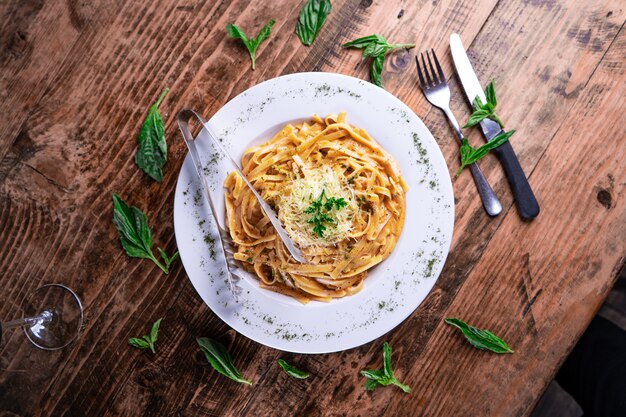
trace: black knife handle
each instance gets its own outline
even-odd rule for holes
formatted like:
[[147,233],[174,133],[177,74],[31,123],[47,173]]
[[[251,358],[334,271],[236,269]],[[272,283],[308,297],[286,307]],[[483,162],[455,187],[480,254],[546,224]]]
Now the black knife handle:
[[504,169],[514,197],[517,207],[519,213],[522,218],[528,220],[532,220],[539,214],[540,208],[524,172],[520,164],[510,143],[507,141],[494,150],[500,161]]

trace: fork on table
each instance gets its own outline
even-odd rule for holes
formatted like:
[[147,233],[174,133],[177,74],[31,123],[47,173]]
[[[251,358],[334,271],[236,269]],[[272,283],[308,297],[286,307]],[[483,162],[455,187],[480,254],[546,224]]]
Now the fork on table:
[[[450,99],[451,95],[450,90],[443,72],[435,53],[431,48],[432,56],[436,66],[433,66],[429,52],[426,50],[426,55],[429,65],[427,67],[423,52],[421,55],[422,64],[418,56],[416,56],[417,69],[420,82],[421,88],[428,101],[434,106],[443,111],[454,130],[460,145],[463,138],[463,134],[457,121],[450,108]],[[502,207],[500,202],[477,164],[473,163],[469,167],[483,204],[486,211],[490,216],[496,216],[501,212]]]

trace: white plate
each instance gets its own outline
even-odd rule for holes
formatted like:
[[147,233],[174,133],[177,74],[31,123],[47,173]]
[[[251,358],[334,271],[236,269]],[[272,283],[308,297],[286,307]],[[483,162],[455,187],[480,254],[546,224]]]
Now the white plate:
[[[179,176],[175,195],[174,214],[175,235],[182,262],[191,281],[199,294],[212,311],[238,332],[262,344],[286,351],[305,353],[327,353],[356,347],[379,337],[397,326],[417,308],[430,291],[440,273],[448,253],[453,232],[454,206],[452,187],[446,164],[436,141],[420,119],[401,101],[381,88],[359,79],[333,73],[297,73],[269,80],[253,87],[231,100],[210,119],[209,123],[235,159],[240,160],[242,153],[250,144],[267,140],[287,123],[308,120],[314,113],[321,116],[346,111],[348,122],[364,129],[397,159],[409,188],[406,197],[406,218],[403,231],[394,251],[388,259],[371,270],[360,293],[327,303],[315,302],[303,305],[289,297],[259,288],[257,280],[252,275],[241,281],[243,292],[240,303],[234,303],[226,286],[223,260],[218,257],[217,234],[209,211],[200,193],[199,183],[189,154],[185,160]],[[218,212],[224,213],[223,181],[230,168],[226,160],[213,150],[203,129],[197,142]]]

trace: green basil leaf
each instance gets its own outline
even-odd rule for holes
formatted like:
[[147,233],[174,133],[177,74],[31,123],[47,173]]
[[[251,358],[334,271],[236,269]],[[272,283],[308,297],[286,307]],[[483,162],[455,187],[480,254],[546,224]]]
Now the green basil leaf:
[[488,142],[476,149],[469,145],[467,139],[463,137],[460,152],[461,164],[455,176],[461,175],[460,174],[465,167],[477,161],[486,155],[490,151],[500,146],[505,142],[515,133],[515,129],[507,132],[502,132]]
[[386,386],[392,383],[392,379],[382,370],[364,370],[359,373],[368,378],[365,384],[364,389],[367,391],[375,389],[380,387]]
[[477,125],[481,121],[486,118],[490,115],[490,112],[486,109],[476,109],[470,116],[470,117],[467,122],[467,123],[462,127],[467,128]]
[[242,30],[234,24],[228,24],[226,27],[227,34],[232,38],[241,40],[248,51],[251,61],[251,67],[253,71],[255,68],[255,57],[256,51],[259,45],[270,36],[272,26],[276,22],[272,19],[261,29],[256,38],[252,39],[248,39]]
[[393,376],[393,372],[391,362],[391,357],[392,351],[388,343],[384,341],[383,350],[383,361],[385,375],[386,374],[390,376]]
[[474,108],[477,109],[479,109],[488,110],[485,104],[482,103],[482,99],[477,95],[472,103]]
[[352,48],[363,49],[362,58],[371,57],[373,58],[370,68],[370,81],[374,84],[382,88],[384,88],[382,83],[381,76],[383,70],[384,58],[385,54],[392,49],[405,48],[411,48],[415,46],[414,44],[389,44],[384,37],[376,34],[373,34],[353,40],[344,44],[343,47]]
[[414,48],[415,46],[415,44],[390,44],[389,46],[389,50],[396,49],[407,49]]
[[331,10],[331,4],[330,0],[308,0],[301,11],[297,22],[295,31],[304,46],[310,46],[314,41],[325,22],[327,17]]
[[488,105],[489,103],[494,111],[497,104],[497,103],[495,91],[495,80],[493,80],[486,86],[485,93],[486,98]]
[[150,335],[150,339],[153,345],[154,344],[155,344],[157,340],[159,327],[162,320],[162,318],[160,319],[158,319],[153,325],[151,329]]
[[468,143],[467,138],[463,137],[462,140],[460,150],[460,157],[461,161],[460,166],[455,175],[457,178],[464,168],[469,165],[468,161],[470,161],[474,151],[474,148]]
[[373,390],[379,387],[384,386],[377,381],[378,380],[371,379],[367,379],[365,384],[364,389],[367,391]]
[[154,104],[149,109],[148,114],[140,130],[138,141],[138,150],[135,159],[136,164],[140,168],[156,181],[162,182],[163,178],[162,168],[167,159],[167,144],[164,135],[164,124],[158,109],[160,104],[169,91],[169,87],[165,89]]
[[151,247],[152,243],[150,231],[147,225],[147,221],[145,216],[140,210],[135,208],[129,208],[117,194],[113,194],[114,210],[113,217],[113,221],[118,231],[121,243],[127,254],[132,257],[152,259]]
[[307,378],[311,375],[307,372],[302,371],[290,365],[285,361],[282,359],[278,359],[278,363],[285,373],[290,376],[299,379],[305,379]]
[[383,69],[384,59],[384,55],[379,55],[373,59],[370,69],[370,79],[372,83],[382,88],[384,88],[382,83],[381,76]]
[[404,391],[405,393],[409,393],[411,392],[411,388],[407,385],[400,383],[397,379],[393,378],[392,384],[398,387]]
[[130,338],[128,341],[131,346],[141,349],[150,349],[154,353],[156,353],[155,348],[155,344],[157,340],[158,334],[158,330],[162,319],[159,319],[153,324],[149,335],[146,335],[141,338]]
[[386,43],[372,42],[363,49],[362,58],[365,59],[367,57],[376,57],[380,55],[384,55],[391,47]]
[[[157,249],[166,266],[167,268],[171,262],[169,258],[163,249],[159,247],[157,247]],[[175,257],[178,252],[177,252],[172,256]]]
[[166,252],[159,247],[157,249],[159,253],[165,264],[165,266],[169,271],[169,268],[172,262],[179,256],[179,252],[177,251],[170,257],[165,253]]
[[274,19],[270,19],[266,25],[261,29],[255,40],[255,51],[262,42],[266,40],[270,36],[272,27],[275,23]]
[[252,385],[252,382],[246,380],[233,364],[230,355],[224,346],[215,340],[208,338],[198,338],[197,341],[201,349],[208,361],[217,372],[237,382]]
[[242,40],[247,47],[247,45],[249,41],[248,39],[242,30],[237,26],[233,24],[228,24],[226,27],[227,34],[232,38]]
[[157,248],[161,257],[165,263],[165,266],[168,270],[170,266],[178,257],[178,251],[174,252],[171,257],[168,257],[164,250],[160,248]]
[[344,48],[353,48],[360,49],[364,48],[371,43],[374,42],[385,44],[388,42],[383,36],[376,34],[372,34],[374,35],[370,35],[355,39],[344,44],[343,45]]
[[129,340],[128,338],[128,343],[132,346],[139,349],[148,349],[150,348],[150,344],[144,340],[139,338],[130,338]]
[[169,259],[169,263],[168,265],[175,260],[180,256],[179,251],[176,251]]
[[249,40],[241,29],[237,26],[233,24],[228,24],[226,27],[227,34],[232,38],[236,39],[240,39],[243,43],[250,56],[253,70],[255,69],[255,54],[256,48],[254,40]]
[[489,350],[496,353],[513,353],[514,351],[501,339],[489,331],[476,328],[459,319],[453,318],[446,318],[444,322],[457,328],[461,331],[467,340],[475,347],[482,350]]
[[487,102],[483,104],[479,96],[476,96],[473,102],[474,111],[470,117],[464,128],[474,126],[484,119],[489,118],[498,123],[501,128],[505,128],[503,124],[496,114],[495,112],[497,104],[495,89],[495,80],[493,80],[486,86],[485,93]]
[[359,373],[363,376],[372,380],[379,381],[384,381],[388,378],[387,377],[384,370],[363,370]]
[[509,138],[517,131],[511,130],[507,132],[503,131],[486,143],[479,148],[479,150],[484,148],[488,151],[492,150],[500,146],[504,143],[509,140]]
[[149,227],[147,221],[146,215],[140,210],[136,207],[132,207],[131,210],[132,211],[135,223],[135,229],[140,239],[143,243],[146,249],[150,251],[152,245],[152,241],[151,232]]
[[176,256],[176,254],[172,256],[166,266],[162,265],[154,256],[152,250],[152,238],[150,229],[148,225],[146,216],[141,210],[136,207],[129,207],[115,192],[112,196],[114,206],[113,217],[113,222],[117,229],[121,244],[128,256],[132,257],[148,259],[152,260],[166,275],[169,271],[169,264]]
[[494,111],[493,110],[489,116],[489,118],[497,123],[502,128],[504,128],[504,125],[497,115],[496,115]]
[[386,341],[383,346],[383,370],[363,370],[359,373],[369,379],[366,382],[364,389],[367,390],[371,390],[383,386],[394,385],[400,388],[407,393],[411,392],[410,387],[399,382],[394,375],[391,363],[391,349],[388,343]]

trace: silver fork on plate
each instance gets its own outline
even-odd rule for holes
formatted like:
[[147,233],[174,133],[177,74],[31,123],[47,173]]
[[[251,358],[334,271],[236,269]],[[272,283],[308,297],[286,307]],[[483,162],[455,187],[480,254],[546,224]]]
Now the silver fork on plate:
[[[426,51],[429,66],[426,65],[426,61],[422,52],[421,55],[422,63],[420,66],[420,61],[418,56],[416,56],[417,69],[421,87],[425,96],[430,103],[444,112],[455,132],[460,144],[463,136],[458,123],[450,108],[450,99],[451,95],[450,90],[443,72],[435,53],[433,49],[431,49],[436,68],[436,71],[431,60],[430,54]],[[484,207],[487,213],[491,216],[496,216],[501,212],[502,207],[500,202],[477,164],[474,163],[469,166]]]
[[306,262],[302,254],[283,228],[274,211],[258,193],[247,179],[237,164],[219,142],[205,120],[192,109],[182,109],[176,117],[185,142],[189,150],[195,168],[200,179],[204,195],[216,224],[219,233],[221,253],[225,258],[227,278],[230,289],[236,301],[242,289],[236,284],[243,276],[243,270],[234,259],[235,248],[229,232],[220,223],[218,213],[213,203],[207,181],[203,171],[201,160],[196,147],[195,140],[189,128],[189,121],[193,116],[203,125],[213,143],[229,160],[258,201],[263,210],[276,230],[279,237],[283,242],[289,252],[295,260],[301,263]]

